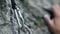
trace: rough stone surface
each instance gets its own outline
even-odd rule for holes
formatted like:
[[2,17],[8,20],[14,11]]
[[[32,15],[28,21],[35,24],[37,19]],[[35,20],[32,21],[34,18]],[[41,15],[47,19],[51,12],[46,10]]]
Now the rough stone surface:
[[[22,7],[20,8],[24,11],[21,11],[23,18],[24,16],[24,22],[25,20],[24,24],[28,26],[29,26],[29,27],[32,31],[33,34],[50,34],[50,33],[47,27],[44,23],[45,23],[42,19],[41,17],[45,14],[48,14],[48,12],[46,12],[43,8],[47,9],[48,11],[50,7],[55,3],[59,4],[60,6],[60,0],[15,0],[15,4],[16,2],[17,6]],[[18,30],[18,26],[17,21],[15,16],[14,18],[14,12],[13,14],[14,11],[11,12],[12,8],[11,10],[11,0],[0,0],[0,34],[19,34]],[[20,30],[20,34],[25,34],[27,33],[24,33],[28,31],[24,31]],[[11,18],[12,18],[12,19],[11,20]],[[21,20],[21,22],[22,22],[22,21]]]

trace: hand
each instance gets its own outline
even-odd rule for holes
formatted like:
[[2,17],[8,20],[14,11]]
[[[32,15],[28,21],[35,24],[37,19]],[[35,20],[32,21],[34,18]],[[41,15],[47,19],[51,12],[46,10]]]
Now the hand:
[[53,10],[54,18],[53,19],[49,19],[51,18],[47,15],[45,15],[45,19],[47,22],[51,30],[54,34],[60,34],[60,7],[58,5],[54,5],[52,8]]

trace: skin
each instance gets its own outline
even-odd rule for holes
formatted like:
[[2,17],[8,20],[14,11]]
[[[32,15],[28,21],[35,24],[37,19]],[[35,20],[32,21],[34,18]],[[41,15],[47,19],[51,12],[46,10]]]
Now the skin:
[[60,34],[60,7],[58,5],[54,5],[53,7],[52,5],[53,15],[54,13],[54,18],[53,19],[49,19],[51,18],[47,15],[45,15],[45,19],[47,22],[51,30],[54,34]]

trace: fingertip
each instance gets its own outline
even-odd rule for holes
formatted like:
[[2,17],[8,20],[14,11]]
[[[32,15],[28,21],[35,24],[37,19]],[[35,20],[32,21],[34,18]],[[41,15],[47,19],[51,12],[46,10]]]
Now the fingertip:
[[47,23],[48,21],[48,23],[51,22],[50,16],[47,14],[45,14],[44,17]]
[[49,26],[53,26],[53,21],[51,20],[49,15],[45,14],[44,17]]
[[45,13],[44,18],[49,18],[49,16],[50,15],[46,14]]
[[55,4],[57,5],[53,5],[52,7],[53,9],[58,8],[59,8],[59,5]]

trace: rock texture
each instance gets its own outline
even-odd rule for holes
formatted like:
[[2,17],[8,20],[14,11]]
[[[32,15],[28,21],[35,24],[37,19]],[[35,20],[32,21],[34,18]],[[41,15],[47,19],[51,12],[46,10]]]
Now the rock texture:
[[[60,0],[14,0],[16,4],[16,5],[20,7],[20,10],[24,10],[22,11],[21,12],[25,22],[23,23],[26,25],[30,28],[32,33],[35,34],[50,34],[50,33],[46,25],[45,26],[45,21],[41,18],[44,14],[48,14],[51,15],[46,11],[45,10],[45,9],[49,10],[50,7],[55,3],[60,4]],[[19,25],[17,23],[16,16],[15,18],[14,14],[15,16],[14,11],[11,7],[11,0],[0,0],[0,34],[26,34],[28,32],[21,29],[19,29]],[[22,20],[21,23],[22,25]],[[21,20],[21,19],[20,18],[20,20]]]

